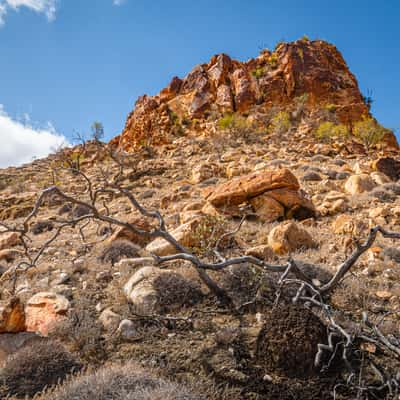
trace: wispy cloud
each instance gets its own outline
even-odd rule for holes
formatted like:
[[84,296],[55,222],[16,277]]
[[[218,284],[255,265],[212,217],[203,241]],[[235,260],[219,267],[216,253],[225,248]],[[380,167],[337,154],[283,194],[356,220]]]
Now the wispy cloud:
[[0,0],[0,24],[4,24],[6,14],[11,10],[17,11],[21,8],[26,8],[30,9],[35,12],[40,14],[44,14],[47,18],[50,21],[54,20],[56,13],[58,0]]
[[59,146],[68,145],[67,139],[62,135],[56,132],[55,128],[49,122],[45,127],[39,128],[33,127],[28,116],[26,114],[23,122],[12,118],[4,109],[0,104],[0,139],[1,143],[0,150],[0,168],[6,167],[11,165],[15,166],[32,161],[33,158],[44,157],[46,156]]
[[127,0],[113,0],[113,4],[117,6],[124,4],[126,1]]

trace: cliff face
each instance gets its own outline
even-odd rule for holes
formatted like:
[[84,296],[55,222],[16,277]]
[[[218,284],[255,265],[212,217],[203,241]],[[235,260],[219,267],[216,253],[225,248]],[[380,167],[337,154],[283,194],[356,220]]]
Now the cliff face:
[[126,125],[121,135],[115,138],[112,143],[128,150],[143,144],[158,144],[167,142],[177,135],[182,134],[182,127],[189,129],[193,121],[203,128],[225,113],[238,112],[245,115],[258,115],[273,110],[285,110],[293,106],[301,96],[306,99],[304,107],[311,114],[324,109],[334,109],[336,120],[349,125],[370,113],[358,86],[356,78],[350,71],[344,59],[336,47],[321,40],[311,41],[302,39],[291,43],[282,43],[272,52],[266,49],[256,58],[243,62],[233,60],[226,54],[214,55],[208,64],[197,65],[183,80],[175,76],[169,85],[157,95],[152,97],[145,95],[138,99],[134,109],[127,118]]

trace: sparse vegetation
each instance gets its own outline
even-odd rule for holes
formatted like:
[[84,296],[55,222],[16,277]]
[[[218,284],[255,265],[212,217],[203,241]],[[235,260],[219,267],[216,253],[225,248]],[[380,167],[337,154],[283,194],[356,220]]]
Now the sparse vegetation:
[[116,240],[105,247],[100,257],[101,261],[105,263],[111,263],[111,265],[115,265],[119,261],[124,258],[134,258],[138,256],[140,249],[138,246],[127,240]]
[[162,379],[158,378],[150,373],[145,371],[138,365],[132,362],[124,365],[106,365],[97,371],[87,372],[70,381],[54,390],[50,391],[40,398],[40,400],[69,400],[73,399],[86,400],[107,400],[111,399],[132,400],[204,400],[204,398],[195,394],[184,386],[172,383]]
[[258,67],[251,72],[254,77],[258,79],[260,79],[265,73],[265,71],[263,67]]
[[364,119],[355,123],[353,129],[354,136],[360,140],[364,145],[368,151],[373,147],[382,141],[386,134],[390,132],[389,129],[385,128],[381,125],[374,119],[370,117],[365,117]]
[[5,366],[0,371],[0,396],[3,400],[7,395],[19,398],[33,397],[36,394],[41,392],[45,389],[57,384],[64,380],[69,374],[76,373],[81,367],[80,363],[58,343],[47,339],[41,339],[33,342],[22,348],[6,361]]
[[252,127],[248,120],[244,117],[239,114],[235,113],[236,114],[227,114],[218,120],[218,126],[219,129],[226,132],[231,136],[235,138],[242,137],[246,138],[252,131]]
[[279,111],[272,119],[270,125],[273,132],[274,133],[280,135],[285,133],[288,132],[292,125],[292,122],[291,122],[289,113],[285,111]]
[[314,133],[315,137],[319,140],[326,141],[328,142],[337,138],[347,138],[350,134],[348,129],[345,125],[341,124],[335,124],[331,122],[326,121],[319,126]]

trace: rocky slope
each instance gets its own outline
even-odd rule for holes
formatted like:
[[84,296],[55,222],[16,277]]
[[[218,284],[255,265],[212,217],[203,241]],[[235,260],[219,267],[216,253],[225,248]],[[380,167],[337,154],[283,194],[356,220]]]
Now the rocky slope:
[[[292,258],[310,286],[321,291],[350,254],[361,247],[371,228],[378,226],[400,233],[400,162],[398,150],[381,144],[370,149],[351,139],[320,142],[309,130],[326,116],[326,104],[335,103],[335,121],[348,123],[368,114],[354,79],[336,49],[322,41],[299,41],[278,46],[274,54],[266,52],[244,64],[224,56],[215,57],[210,64],[196,68],[184,81],[176,80],[158,96],[142,98],[128,121],[126,131],[113,142],[133,152],[109,153],[111,146],[90,142],[20,167],[0,170],[0,398],[34,398],[39,400],[81,398],[104,400],[111,398],[154,398],[200,400],[223,400],[398,399],[400,357],[400,260],[399,241],[379,235],[336,288],[324,296],[328,314],[315,302],[300,300],[292,305],[299,286],[284,286],[281,280],[299,278],[291,273],[284,278],[277,266],[285,267]],[[172,256],[180,251],[164,238],[140,234],[130,226],[149,232],[155,225],[155,219],[143,216],[131,201],[111,185],[104,190],[104,182],[114,178],[148,210],[159,210],[172,237],[207,264],[247,256],[246,263],[208,271],[210,277],[231,298],[231,304],[221,300],[200,272],[187,259],[169,260],[161,268],[154,257]],[[256,130],[234,134],[213,135],[216,121],[229,110],[265,122],[264,115],[281,109],[291,114],[293,126],[287,130],[265,135]],[[345,337],[333,328],[331,317],[350,335],[360,335],[349,347],[348,360],[357,374],[353,375],[341,357]],[[327,331],[338,333],[337,350],[325,353],[319,368],[314,367],[319,344],[328,344]],[[28,218],[40,193],[54,184],[69,197],[61,197],[52,191],[33,218]],[[80,367],[90,369],[43,395],[38,394]],[[295,116],[300,96],[307,93],[301,118]],[[229,102],[221,105],[217,94],[227,88]],[[274,98],[260,98],[260,87],[268,87]],[[189,119],[184,132],[177,132],[178,123],[183,117]],[[274,271],[266,271],[250,261],[274,265]],[[364,311],[379,333],[363,319]],[[142,147],[143,138],[152,139]],[[303,71],[301,60],[309,66]]]
[[[215,121],[224,114],[237,113],[251,117],[252,121],[263,127],[271,116],[280,110],[292,111],[296,112],[300,103],[305,112],[315,124],[326,112],[334,114],[336,120],[351,127],[352,123],[369,115],[369,110],[359,89],[357,81],[336,47],[321,40],[302,39],[291,43],[282,43],[277,45],[274,51],[265,50],[257,57],[244,62],[234,60],[225,54],[215,55],[208,63],[195,66],[185,78],[174,77],[169,85],[156,96],[143,96],[138,99],[132,112],[128,117],[122,134],[111,142],[127,150],[145,144],[154,144],[165,143],[182,134],[212,133],[215,129]],[[396,147],[396,140],[393,135],[388,135],[388,141]]]

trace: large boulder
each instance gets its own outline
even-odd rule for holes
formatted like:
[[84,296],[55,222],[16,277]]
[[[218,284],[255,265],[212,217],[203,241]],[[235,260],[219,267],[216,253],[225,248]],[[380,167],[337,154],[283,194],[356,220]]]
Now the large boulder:
[[200,298],[201,294],[197,285],[177,273],[155,267],[148,266],[140,269],[135,272],[124,286],[123,290],[128,299],[134,306],[136,311],[142,315],[149,315],[192,304]]
[[250,199],[250,203],[252,206],[255,212],[261,221],[266,222],[272,222],[282,218],[285,216],[285,209],[281,203],[264,193],[264,194],[258,196]]
[[24,309],[22,304],[19,299],[15,297],[8,300],[0,302],[0,333],[12,333],[23,332],[25,329],[25,318]]
[[243,203],[250,203],[256,213],[262,221],[269,222],[285,218],[295,218],[300,220],[315,216],[315,209],[313,204],[301,189],[297,179],[290,170],[285,169],[265,169],[257,171],[247,175],[232,179],[212,189],[207,189],[205,196],[209,204],[218,209],[223,210],[229,210]]
[[311,236],[305,228],[292,221],[287,221],[280,224],[271,230],[268,236],[268,244],[275,253],[280,254],[287,254],[299,250],[317,247],[317,243]]
[[345,188],[346,192],[352,195],[355,195],[370,191],[376,187],[376,184],[372,178],[367,174],[360,174],[358,175],[353,175],[349,177],[345,184]]
[[299,190],[300,186],[296,177],[287,169],[266,169],[261,171],[257,171],[253,173],[230,180],[218,186],[210,193],[206,195],[206,199],[214,206],[218,207],[238,205],[252,198],[269,191],[284,188],[294,190]]
[[59,323],[65,319],[70,306],[68,299],[61,295],[49,292],[39,292],[29,299],[25,308],[26,320],[26,331],[38,333],[46,337],[52,329]]

